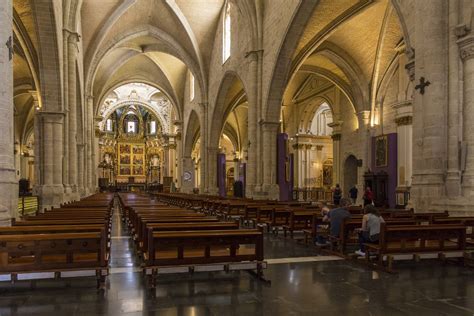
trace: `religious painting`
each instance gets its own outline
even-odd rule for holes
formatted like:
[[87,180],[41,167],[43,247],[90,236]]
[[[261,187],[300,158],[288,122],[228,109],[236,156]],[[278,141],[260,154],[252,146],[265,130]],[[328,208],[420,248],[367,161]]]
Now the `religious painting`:
[[131,152],[131,145],[129,144],[120,144],[120,153],[126,154],[130,154]]
[[130,164],[130,155],[121,155],[120,158],[120,164],[124,165],[125,164]]
[[334,165],[325,163],[323,166],[323,186],[329,187],[332,186],[333,168],[333,166]]
[[142,147],[134,146],[133,149],[133,154],[137,155],[145,153],[144,152],[144,148]]
[[119,168],[120,175],[128,175],[132,174],[130,172],[130,167],[128,166],[120,166],[120,170]]
[[131,176],[129,175],[138,176],[145,176],[145,149],[144,144],[136,144],[132,143],[127,144],[121,143],[118,144],[119,170],[119,176]]
[[376,167],[386,167],[388,164],[388,140],[387,136],[380,136],[375,139],[375,163]]

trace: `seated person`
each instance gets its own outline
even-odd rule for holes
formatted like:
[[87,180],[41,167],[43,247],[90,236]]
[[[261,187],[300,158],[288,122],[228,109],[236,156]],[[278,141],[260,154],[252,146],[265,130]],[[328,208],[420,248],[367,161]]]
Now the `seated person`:
[[370,204],[365,206],[364,211],[364,215],[362,219],[362,225],[361,229],[359,233],[359,245],[360,249],[355,252],[357,254],[361,256],[365,256],[365,250],[364,243],[378,243],[381,223],[385,222],[383,218],[380,215],[377,209],[372,205]]
[[[329,222],[330,226],[330,230],[329,232],[330,236],[337,237],[340,235],[340,231],[341,225],[345,218],[350,218],[351,214],[346,208],[351,205],[350,199],[344,198],[340,200],[340,207],[330,210],[327,207],[322,209],[323,222]],[[322,243],[323,240],[319,239],[317,245]]]

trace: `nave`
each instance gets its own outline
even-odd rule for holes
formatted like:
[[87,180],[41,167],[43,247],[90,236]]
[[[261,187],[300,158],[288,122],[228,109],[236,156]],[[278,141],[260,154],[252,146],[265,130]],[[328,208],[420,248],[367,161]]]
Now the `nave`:
[[435,261],[398,263],[397,275],[369,269],[362,264],[335,256],[322,253],[317,249],[279,234],[264,233],[265,261],[269,264],[263,275],[272,283],[266,283],[243,271],[225,272],[205,272],[158,275],[156,290],[149,289],[141,270],[142,259],[137,254],[137,248],[128,228],[118,198],[114,198],[111,221],[109,272],[104,291],[95,291],[95,277],[79,277],[61,280],[16,281],[13,285],[7,282],[0,282],[0,315],[9,315],[130,315],[311,315],[315,314],[338,315],[384,314],[389,315],[472,315],[473,309],[471,298],[474,290],[474,271],[452,263],[443,265]]

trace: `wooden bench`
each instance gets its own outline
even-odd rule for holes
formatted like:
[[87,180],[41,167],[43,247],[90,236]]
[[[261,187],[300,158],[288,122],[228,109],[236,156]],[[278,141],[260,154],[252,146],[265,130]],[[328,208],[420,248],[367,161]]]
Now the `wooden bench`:
[[68,233],[34,234],[24,234],[0,235],[0,276],[1,280],[13,282],[25,279],[70,277],[92,275],[96,275],[98,288],[104,289],[105,283],[105,278],[108,274],[108,258],[105,231],[100,232]]
[[382,268],[387,261],[387,271],[393,271],[393,261],[412,259],[418,260],[422,258],[438,258],[442,259],[449,258],[462,258],[465,256],[466,234],[466,226],[462,225],[412,225],[390,226],[383,223],[380,230],[379,241],[377,244],[366,243],[366,261],[370,264],[372,255],[378,256],[378,263]]
[[266,267],[263,261],[263,234],[257,230],[226,230],[204,231],[185,231],[157,232],[149,229],[148,236],[148,246],[144,256],[145,261],[143,270],[148,279],[148,283],[153,289],[156,285],[156,275],[163,273],[169,273],[211,271],[252,270],[256,270],[258,275],[262,275],[262,269]]
[[147,223],[142,239],[137,240],[139,250],[143,252],[147,250],[148,238],[145,237],[150,234],[149,230],[156,231],[186,231],[209,230],[228,230],[232,229],[235,230],[239,229],[239,224],[236,222],[187,222],[175,223],[177,222],[166,223],[160,222],[162,223]]

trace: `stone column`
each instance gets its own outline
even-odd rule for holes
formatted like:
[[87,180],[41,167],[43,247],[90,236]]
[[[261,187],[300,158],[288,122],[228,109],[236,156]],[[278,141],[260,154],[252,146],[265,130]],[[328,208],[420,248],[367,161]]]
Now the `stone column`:
[[342,139],[341,129],[342,121],[336,121],[327,125],[333,129],[332,135],[333,145],[333,184],[341,183],[341,158],[342,160],[341,153],[341,137]]
[[241,180],[240,179],[240,173],[239,175],[240,167],[240,160],[238,158],[234,158],[233,163],[234,161],[234,182]]
[[176,164],[177,164],[176,168],[177,188],[181,188],[183,179],[183,151],[182,128],[182,121],[178,121],[174,123],[176,127],[176,134],[175,138],[176,148]]
[[81,198],[85,195],[84,184],[84,154],[85,144],[81,143],[83,144],[77,144],[77,149],[78,169],[78,192]]
[[397,111],[395,121],[397,125],[397,129],[398,167],[398,187],[407,188],[411,187],[412,177],[412,149],[413,145],[412,138],[412,107],[411,102],[404,102],[394,106]]
[[474,116],[474,36],[471,35],[460,40],[459,43],[461,58],[463,62],[463,83],[463,132],[463,136],[467,149],[465,169],[463,177],[462,190],[463,196],[471,198],[474,196]]
[[68,81],[68,88],[67,92],[68,102],[68,121],[69,127],[68,152],[69,158],[68,156],[69,163],[68,167],[69,171],[69,183],[71,186],[71,199],[77,200],[79,196],[78,189],[78,166],[77,143],[77,97],[76,80],[77,76],[76,67],[78,48],[77,44],[79,40],[79,34],[72,32],[70,32],[67,39],[68,43],[68,71],[67,75]]
[[208,103],[199,103],[200,108],[201,112],[200,137],[200,160],[199,164],[200,176],[200,193],[202,194],[207,192],[209,187],[208,182],[208,168],[209,162],[207,158],[208,134],[207,135],[208,125]]
[[63,202],[64,188],[62,181],[62,170],[63,150],[63,132],[64,112],[51,112],[39,111],[40,116],[42,157],[43,158],[41,162],[42,180],[41,184],[38,190],[41,197],[42,209],[58,205]]
[[176,184],[175,178],[176,180],[178,176],[176,168],[176,143],[175,145],[174,143],[169,145],[169,154],[170,156],[169,161],[170,167],[169,165],[170,170],[169,172],[171,177],[173,178],[173,182]]
[[413,139],[414,143],[413,156],[413,177],[411,193],[411,200],[416,211],[426,211],[430,209],[430,205],[435,199],[439,198],[445,194],[445,180],[447,161],[447,113],[448,93],[447,84],[448,80],[447,71],[448,52],[447,37],[448,32],[447,23],[448,1],[415,1],[415,15],[418,21],[415,28],[416,53],[415,58],[415,83],[418,84],[421,77],[431,82],[422,95],[420,89],[415,92],[413,111]]
[[[258,107],[259,105],[257,92],[258,72],[258,54],[255,52],[250,52],[247,56],[249,63],[248,69],[250,81],[250,85],[253,89],[248,90],[248,133],[249,137],[248,156],[246,168],[246,189],[245,187],[246,196],[251,197],[255,194],[256,187],[259,183],[257,181],[258,176],[257,175],[259,166],[258,161],[259,146],[258,139]],[[256,189],[260,191],[260,188]],[[265,180],[263,180],[264,184]]]
[[88,96],[86,100],[86,111],[87,115],[86,130],[86,153],[87,175],[87,182],[86,180],[87,193],[93,193],[95,188],[93,179],[95,174],[94,171],[95,170],[94,165],[94,160],[95,154],[93,151],[94,132],[93,109],[93,96]]
[[294,171],[295,169],[294,176],[294,184],[295,188],[301,188],[300,182],[300,178],[301,156],[299,145],[298,143],[294,143],[292,147],[294,151]]
[[280,126],[280,122],[267,122],[262,122],[263,140],[263,154],[262,161],[264,162],[263,167],[263,174],[262,193],[266,195],[271,199],[279,199],[279,187],[277,184],[277,136]]
[[98,166],[102,159],[100,155],[99,143],[99,139],[101,131],[100,132],[99,124],[102,120],[102,117],[98,116],[95,116],[94,119],[93,140],[92,138],[93,145],[92,162],[93,164],[92,168],[93,172],[93,185],[94,191],[98,190],[98,178],[101,177],[101,173],[99,173],[99,169]]
[[[12,59],[13,47],[12,22],[13,21],[12,12],[13,5],[11,0],[0,1],[0,99],[0,127],[2,131],[2,135],[0,138],[0,226],[5,226],[10,224],[10,218],[14,215],[13,210],[17,210],[18,192],[18,186],[15,178],[13,140],[13,125],[14,121],[13,114],[13,63]],[[4,45],[11,40],[11,47]]]
[[181,192],[186,193],[192,193],[196,180],[197,175],[195,171],[195,168],[194,163],[192,157],[183,157],[182,161],[183,171],[181,177]]
[[[217,154],[219,153],[219,149],[216,147],[208,147],[207,152],[207,157],[208,171],[207,180],[209,185],[208,186],[208,193],[212,195],[216,195],[218,194],[217,173]],[[202,158],[201,156],[201,160],[202,162]]]

